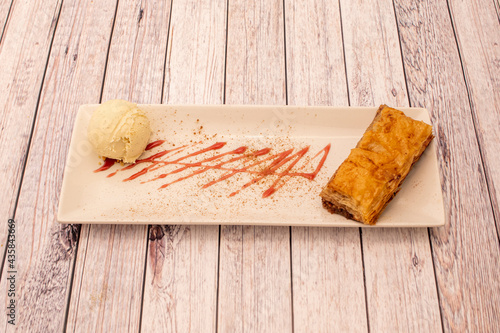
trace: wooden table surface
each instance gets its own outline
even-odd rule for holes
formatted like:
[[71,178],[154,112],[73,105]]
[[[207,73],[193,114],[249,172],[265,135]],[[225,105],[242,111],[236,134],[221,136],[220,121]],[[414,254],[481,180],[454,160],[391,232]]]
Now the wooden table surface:
[[[1,143],[0,242],[3,257],[0,294],[6,314],[0,317],[0,331],[39,332],[75,331],[80,332],[172,331],[179,332],[367,332],[500,332],[500,21],[498,0],[379,0],[303,0],[197,0],[142,1],[136,0],[0,0],[0,83]],[[59,225],[56,218],[63,173],[77,107],[116,98],[142,103],[249,104],[359,106],[381,105],[426,107],[430,112],[436,136],[447,224],[439,228],[388,229],[222,226]],[[14,243],[15,259],[7,246]]]

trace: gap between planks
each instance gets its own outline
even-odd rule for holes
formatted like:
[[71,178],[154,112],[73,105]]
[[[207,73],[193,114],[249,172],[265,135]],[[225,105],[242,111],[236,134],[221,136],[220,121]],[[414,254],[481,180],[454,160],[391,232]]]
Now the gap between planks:
[[5,21],[3,25],[2,24],[2,29],[0,33],[0,46],[3,40],[3,37],[5,29],[7,25],[8,21],[9,20],[12,7],[14,0],[11,0],[11,1],[8,8],[7,13],[5,17]]

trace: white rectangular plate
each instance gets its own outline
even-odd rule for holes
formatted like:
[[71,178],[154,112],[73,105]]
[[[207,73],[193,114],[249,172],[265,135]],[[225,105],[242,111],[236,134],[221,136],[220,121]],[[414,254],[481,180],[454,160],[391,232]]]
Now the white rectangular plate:
[[[295,171],[327,145],[332,145],[324,165],[314,180],[298,177],[284,177],[287,181],[284,186],[269,197],[263,199],[262,194],[278,177],[272,175],[232,196],[228,196],[257,175],[243,172],[203,190],[203,185],[228,171],[212,169],[159,190],[162,185],[201,169],[194,166],[160,180],[145,183],[141,182],[183,166],[183,164],[171,164],[130,181],[122,181],[148,164],[143,163],[129,170],[119,172],[113,177],[106,176],[123,167],[118,164],[103,172],[93,172],[103,162],[92,149],[87,139],[87,127],[91,114],[98,105],[83,105],[78,112],[66,164],[58,211],[58,221],[62,223],[149,224],[208,224],[359,227],[364,225],[335,214],[331,214],[323,208],[319,194],[322,188],[355,145],[373,119],[377,108],[341,107],[247,106],[213,105],[209,106],[139,105],[150,119],[153,133],[150,141],[167,140],[162,145],[144,153],[143,158],[163,150],[187,145],[184,151],[171,157],[170,161],[218,142],[227,142],[223,148],[183,160],[182,163],[192,163],[198,160],[246,146],[249,152],[271,147],[270,155],[294,148],[294,153],[310,145],[309,151],[291,171]],[[436,150],[436,144],[434,139],[403,183],[401,190],[381,215],[375,227],[421,227],[442,226],[445,221]],[[399,108],[411,117],[431,124],[427,110],[420,108]],[[319,162],[319,156],[299,171],[311,172]],[[217,160],[204,165],[216,165]],[[235,169],[242,165],[230,165]]]

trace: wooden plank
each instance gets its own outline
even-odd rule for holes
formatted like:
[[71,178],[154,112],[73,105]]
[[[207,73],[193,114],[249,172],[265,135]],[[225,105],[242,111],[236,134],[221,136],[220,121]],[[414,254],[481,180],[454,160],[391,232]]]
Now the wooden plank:
[[83,247],[79,248],[75,267],[74,280],[69,307],[67,327],[68,331],[88,332],[93,331],[137,331],[139,327],[141,307],[145,257],[147,238],[147,227],[128,225],[123,226],[109,225],[99,225],[101,226],[82,227],[81,240]]
[[307,1],[287,0],[285,4],[287,71],[287,89],[289,105],[317,105],[348,106],[348,91],[346,83],[346,77],[343,50],[342,32],[339,3],[322,0],[311,0]]
[[[102,1],[86,2],[65,1],[61,13],[54,39],[42,91],[28,159],[16,213],[17,257],[17,326],[7,326],[8,331],[15,329],[22,331],[63,331],[72,275],[76,246],[80,227],[57,224],[56,220],[57,203],[61,185],[63,172],[75,114],[80,104],[99,101],[99,99],[108,43],[115,7],[113,3]],[[46,1],[40,7],[34,6],[34,21],[45,9]],[[32,35],[39,34],[39,28],[31,22]],[[4,279],[2,281],[2,295],[6,295]],[[31,93],[27,93],[25,97],[30,99]],[[21,73],[15,79],[23,78]],[[25,15],[26,10],[19,14]],[[33,54],[34,59],[39,55]]]
[[[29,2],[15,2],[12,6],[9,19],[6,24],[0,46],[0,153],[6,157],[0,160],[0,167],[2,174],[0,181],[0,215],[6,219],[13,217],[31,132],[39,94],[50,47],[60,7],[60,0],[44,2],[39,1]],[[7,223],[0,223],[0,244],[6,244],[7,234]],[[8,12],[8,7],[3,4],[1,8],[5,19]],[[0,247],[3,256],[5,247]]]
[[[79,248],[75,269],[72,297],[68,315],[67,330],[84,332],[99,331],[138,331],[140,327],[142,296],[147,244],[148,226],[120,225],[92,225],[83,227],[81,241],[84,245]],[[110,46],[102,99],[106,100],[119,98],[139,103],[161,103],[164,64],[166,49],[170,11],[170,2],[145,2],[133,0],[123,0],[119,2]],[[100,258],[91,261],[87,258]]]
[[[293,227],[291,231],[292,244],[293,319],[295,331],[300,332],[356,331],[367,332],[367,322],[360,237],[359,229],[350,228],[303,228]],[[289,104],[302,105],[332,105],[343,106],[348,105],[347,88],[343,53],[342,34],[339,3],[319,0],[307,1],[290,0],[285,2],[287,73],[287,88]]]
[[[145,332],[165,331],[194,332],[212,332],[216,330],[216,312],[219,226],[171,226],[152,226],[150,230],[143,307],[142,325],[141,330]],[[215,104],[223,101],[226,24],[226,1],[219,0],[215,1],[208,0],[198,1],[192,0],[183,2],[173,2],[172,13],[167,54],[163,102],[174,103],[198,103]],[[189,207],[186,207],[186,219],[189,218]],[[204,201],[200,195],[200,205]]]
[[229,3],[228,20],[228,31],[226,73],[226,104],[286,104],[284,41],[283,2],[275,0],[269,2],[251,3],[238,0]]
[[[362,236],[368,318],[370,330],[383,332],[400,331],[422,331],[437,332],[442,330],[428,234],[427,229],[362,229]],[[342,19],[344,35],[347,74],[351,105],[377,106],[383,103],[395,106],[408,106],[408,102],[396,23],[392,1],[365,2],[361,1],[341,1]]]
[[439,150],[438,154],[442,173],[442,185],[448,220],[444,227],[431,229],[431,237],[435,270],[439,293],[443,327],[447,331],[461,331],[494,332],[500,330],[498,316],[500,305],[500,282],[497,275],[500,270],[500,251],[491,204],[487,189],[485,176],[473,123],[466,85],[446,1],[426,2],[415,2],[395,1],[395,7],[397,16],[410,99],[413,106],[426,106],[431,112]]
[[318,332],[368,332],[367,321],[359,230],[352,228],[302,228],[294,227],[292,231],[292,254],[294,329],[299,332],[305,331]]
[[[289,228],[281,227],[253,227],[223,226],[221,232],[219,286],[218,330],[222,332],[240,332],[247,331],[266,332],[286,332],[292,330],[290,251],[290,239]],[[283,5],[283,1],[265,1],[259,2],[233,1],[229,3],[226,75],[226,104],[286,104]]]
[[384,103],[394,106],[408,106],[408,98],[405,85],[403,67],[401,59],[396,23],[391,1],[364,2],[360,0],[353,2],[340,0],[342,13],[342,22],[344,30],[344,42],[347,74],[351,106],[377,106]]
[[500,168],[500,152],[498,148],[500,141],[500,90],[500,39],[499,19],[496,13],[494,2],[462,1],[450,1],[449,4],[460,52],[470,100],[484,165],[498,232],[500,235]]
[[9,13],[11,8],[11,4],[13,3],[13,0],[1,0],[0,3],[0,43],[1,43],[3,35],[4,29],[6,25]]

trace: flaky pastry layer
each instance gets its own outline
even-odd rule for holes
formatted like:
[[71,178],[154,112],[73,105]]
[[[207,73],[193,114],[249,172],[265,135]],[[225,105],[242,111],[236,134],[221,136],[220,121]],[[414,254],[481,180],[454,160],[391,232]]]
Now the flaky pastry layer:
[[375,224],[377,219],[389,202],[397,193],[410,170],[420,157],[433,138],[431,126],[423,122],[407,117],[403,112],[381,104],[374,119],[356,146],[347,158],[339,167],[320,194],[324,207],[332,213],[340,214],[348,218],[367,224]]

